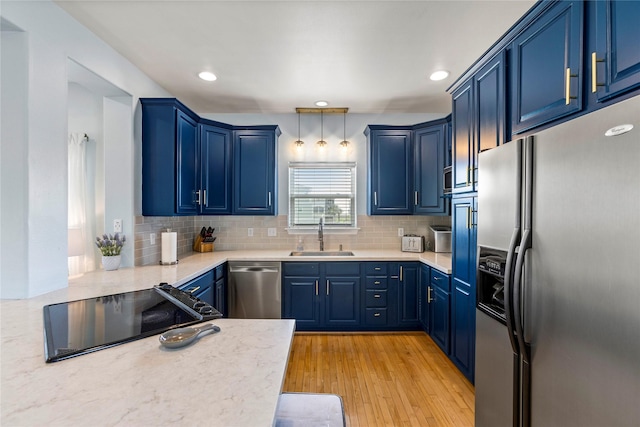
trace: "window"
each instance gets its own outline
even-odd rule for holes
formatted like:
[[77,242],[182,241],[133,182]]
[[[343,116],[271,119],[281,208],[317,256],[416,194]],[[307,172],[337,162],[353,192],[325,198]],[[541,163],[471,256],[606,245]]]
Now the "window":
[[322,163],[312,163],[290,162],[289,167],[289,228],[315,228],[322,217],[326,227],[337,229],[356,229],[356,163],[352,162]]

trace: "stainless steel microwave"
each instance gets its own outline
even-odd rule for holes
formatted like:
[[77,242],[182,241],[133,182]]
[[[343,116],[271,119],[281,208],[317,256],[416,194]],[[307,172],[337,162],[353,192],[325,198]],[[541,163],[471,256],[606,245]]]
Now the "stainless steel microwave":
[[446,194],[451,194],[452,192],[452,166],[448,166],[444,168],[443,173],[443,193]]

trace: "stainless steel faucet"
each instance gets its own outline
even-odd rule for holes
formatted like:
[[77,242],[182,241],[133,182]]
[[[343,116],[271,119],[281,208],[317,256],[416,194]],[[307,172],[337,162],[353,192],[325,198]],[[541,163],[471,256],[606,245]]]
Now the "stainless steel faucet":
[[318,231],[318,239],[320,243],[320,247],[319,249],[320,251],[324,251],[324,245],[323,226],[323,218],[321,217],[319,222]]

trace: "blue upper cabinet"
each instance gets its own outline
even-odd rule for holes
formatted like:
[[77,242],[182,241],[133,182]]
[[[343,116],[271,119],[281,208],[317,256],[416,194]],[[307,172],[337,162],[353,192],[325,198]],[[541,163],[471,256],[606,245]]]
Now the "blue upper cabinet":
[[368,126],[365,131],[368,138],[368,193],[367,214],[372,215],[407,215],[413,213],[413,203],[412,192],[413,188],[412,161],[413,157],[412,148],[411,130],[407,128],[376,126]]
[[428,215],[449,215],[449,203],[443,196],[443,172],[447,155],[448,121],[443,120],[441,124],[432,124],[423,128],[416,127],[414,134],[414,213]]
[[453,193],[476,191],[477,179],[477,160],[479,152],[485,150],[497,147],[505,142],[506,134],[506,90],[505,85],[506,53],[502,51],[497,54],[454,92],[452,98],[453,122],[452,143],[453,167]]
[[177,136],[176,140],[177,160],[177,181],[176,185],[177,193],[177,202],[176,213],[181,214],[197,214],[200,202],[200,196],[198,178],[199,167],[198,162],[198,135],[197,122],[190,117],[183,111],[177,110]]
[[156,99],[141,99],[142,111],[142,215],[166,216],[179,215],[194,215],[198,208],[196,202],[197,198],[198,140],[197,123],[198,117],[175,99],[160,98]]
[[595,93],[598,101],[604,101],[615,96],[640,87],[640,1],[603,1],[595,2],[596,13],[595,24],[595,48],[590,49],[588,60],[590,72],[589,92]]
[[202,119],[174,98],[140,98],[142,106],[142,214],[146,216],[209,215],[237,214],[244,215],[276,215],[277,166],[277,139],[280,134],[278,126],[262,126],[236,127],[206,119]]
[[200,164],[202,188],[202,198],[201,213],[215,215],[228,214],[232,213],[232,160],[231,155],[232,151],[232,134],[230,130],[204,123],[200,128]]
[[580,111],[583,107],[582,90],[583,68],[582,63],[583,35],[583,1],[562,1],[555,4],[541,16],[533,21],[526,29],[515,38],[512,44],[512,95],[511,99],[512,117],[512,133],[517,134],[564,116]]
[[240,215],[275,215],[277,210],[276,188],[277,166],[277,137],[280,132],[276,125],[260,129],[248,128],[234,131],[233,152],[234,177],[233,190],[233,213]]
[[458,88],[452,95],[452,164],[453,169],[452,192],[462,192],[473,191],[473,186],[470,178],[473,166],[474,148],[474,138],[473,79],[470,79]]

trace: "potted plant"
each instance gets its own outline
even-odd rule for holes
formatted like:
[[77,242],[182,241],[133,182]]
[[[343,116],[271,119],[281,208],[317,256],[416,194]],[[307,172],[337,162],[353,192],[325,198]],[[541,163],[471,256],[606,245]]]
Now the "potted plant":
[[120,235],[117,232],[115,235],[105,234],[101,237],[99,235],[96,239],[96,245],[102,254],[102,262],[103,266],[106,271],[117,270],[119,267],[121,260],[121,251],[126,239],[124,235]]

